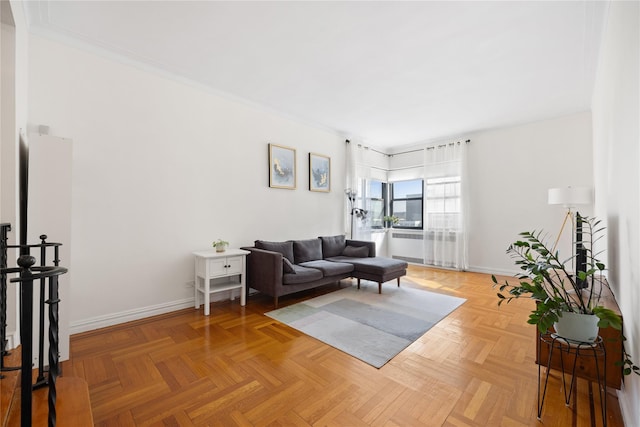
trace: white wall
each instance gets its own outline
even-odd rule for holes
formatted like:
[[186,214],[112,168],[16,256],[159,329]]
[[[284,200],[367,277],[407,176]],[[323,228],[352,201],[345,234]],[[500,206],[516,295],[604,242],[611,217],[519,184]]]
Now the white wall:
[[[11,9],[9,3],[3,1],[0,5],[0,100],[0,223],[11,223],[11,230],[8,235],[10,244],[15,244],[17,232],[17,206],[16,202],[17,190],[16,186],[17,160],[15,101],[15,70],[16,30]],[[13,343],[16,330],[16,303],[7,304],[7,326],[6,331],[10,339],[9,348],[13,348],[17,343]],[[7,301],[16,302],[16,286],[8,283],[6,293]],[[7,261],[8,265],[15,266],[16,256],[15,251],[9,251]]]
[[[72,47],[32,35],[30,46],[30,126],[49,125],[52,134],[73,139],[72,220],[71,261],[73,265],[70,305],[71,333],[132,318],[191,305],[193,290],[185,284],[194,280],[192,251],[208,248],[218,237],[228,241],[235,247],[252,244],[255,239],[280,240],[343,233],[344,179],[344,138],[212,94],[199,87],[192,86]],[[297,148],[298,190],[272,189],[268,187],[267,146],[269,142]],[[332,191],[328,193],[308,192],[308,152],[324,154],[332,158]]]
[[[516,240],[519,232],[545,229],[554,238],[560,230],[566,210],[560,206],[547,205],[548,188],[570,186],[593,186],[591,115],[587,112],[516,126],[468,134],[464,137],[471,139],[468,150],[470,205],[469,270],[496,273],[517,273],[512,261],[505,253],[508,245]],[[564,231],[558,250],[569,254],[571,243],[571,226]],[[578,209],[582,215],[592,215],[593,209],[590,205]]]
[[[544,230],[549,232],[552,244],[560,230],[566,210],[559,206],[547,205],[548,188],[568,186],[593,186],[591,116],[587,111],[553,119],[504,128],[474,132],[458,138],[412,145],[395,149],[396,152],[411,151],[403,155],[394,155],[390,160],[390,178],[406,179],[422,177],[423,151],[413,151],[434,144],[471,139],[468,145],[469,215],[469,271],[515,274],[518,270],[505,252],[510,243],[514,242],[522,231]],[[396,253],[414,253],[416,258],[422,258],[422,250],[416,251],[415,244],[404,240],[394,242]],[[571,225],[567,225],[557,248],[563,253],[571,251]],[[583,215],[593,215],[593,206],[582,206],[578,211]]]
[[[608,237],[607,246],[609,277],[624,319],[625,334],[627,338],[626,348],[636,363],[640,365],[640,207],[640,173],[638,167],[640,163],[640,11],[639,2],[610,2],[592,103],[595,163],[596,211],[607,223]],[[623,392],[618,395],[626,426],[640,426],[640,377],[633,375],[626,378]]]
[[[0,222],[12,223],[12,229],[9,235],[9,244],[18,244],[19,223],[17,223],[18,215],[18,137],[20,130],[26,130],[27,106],[27,51],[28,35],[21,4],[15,1],[2,2],[2,26],[0,35],[1,45],[1,73],[0,142]],[[19,345],[19,337],[17,329],[17,287],[9,283],[7,293],[8,308],[7,315],[7,335],[10,341],[9,348]],[[8,253],[8,265],[15,266],[18,253],[11,249]]]

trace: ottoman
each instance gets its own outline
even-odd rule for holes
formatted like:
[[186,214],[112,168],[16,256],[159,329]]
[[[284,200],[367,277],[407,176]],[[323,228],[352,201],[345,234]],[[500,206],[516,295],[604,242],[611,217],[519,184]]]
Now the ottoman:
[[397,285],[400,286],[400,277],[406,275],[406,270],[408,266],[407,262],[395,259],[380,257],[369,257],[365,258],[353,258],[347,261],[355,266],[351,276],[357,278],[358,290],[360,287],[360,280],[362,279],[374,281],[378,283],[379,293],[381,293],[381,289],[382,283],[393,279],[397,279]]

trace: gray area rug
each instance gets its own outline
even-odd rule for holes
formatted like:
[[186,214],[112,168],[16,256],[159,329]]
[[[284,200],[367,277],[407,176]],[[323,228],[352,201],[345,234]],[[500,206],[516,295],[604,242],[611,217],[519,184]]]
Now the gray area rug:
[[465,299],[407,287],[385,287],[382,294],[365,287],[359,290],[353,286],[264,314],[292,327],[378,368],[382,366],[463,303]]

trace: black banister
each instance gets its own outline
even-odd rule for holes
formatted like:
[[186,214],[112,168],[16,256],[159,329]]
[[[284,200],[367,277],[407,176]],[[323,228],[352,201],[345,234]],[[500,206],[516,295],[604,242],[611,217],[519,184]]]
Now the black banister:
[[[44,344],[45,312],[45,287],[46,279],[41,277],[40,282],[39,316],[39,337],[38,360],[38,374],[34,386],[36,389],[46,385],[47,383],[44,373]],[[44,267],[46,264],[46,241],[47,235],[41,235],[40,237],[42,245],[40,249],[40,265]]]
[[49,387],[48,396],[48,405],[49,409],[48,426],[53,427],[56,425],[56,403],[57,397],[56,384],[60,369],[59,366],[59,332],[58,327],[59,323],[58,312],[59,299],[58,294],[58,274],[49,278],[49,299],[46,301],[49,306],[49,368],[48,383]]
[[[21,384],[21,427],[27,427],[32,425],[32,388],[48,384],[48,427],[56,427],[56,401],[57,397],[56,382],[60,373],[59,356],[59,276],[66,273],[67,269],[59,266],[59,251],[60,243],[47,243],[45,235],[40,236],[42,243],[34,245],[7,245],[7,234],[11,229],[10,224],[2,224],[2,235],[0,235],[0,271],[2,279],[2,300],[0,306],[0,317],[2,336],[0,363],[4,360],[6,340],[6,309],[7,275],[19,273],[19,277],[12,278],[9,282],[19,284],[20,296]],[[35,385],[32,382],[33,338],[33,311],[34,281],[40,281],[40,327],[38,340],[39,362],[38,378]],[[44,341],[44,304],[49,305],[49,329],[48,376],[45,380],[43,363]],[[21,254],[17,261],[18,267],[7,267],[7,248],[19,248]],[[46,250],[49,246],[54,248],[54,266],[46,266]],[[41,266],[35,266],[36,259],[29,254],[31,248],[40,248]],[[45,288],[48,282],[49,289],[48,298],[45,302]],[[17,369],[19,368],[4,368],[1,364],[2,370]]]
[[[5,270],[7,266],[7,251],[3,248],[6,248],[8,243],[8,233],[11,229],[11,225],[8,223],[2,223],[0,226],[0,244],[3,250],[0,253],[0,379],[5,377],[1,373],[1,372],[9,369],[4,366],[4,357],[10,353],[6,350],[7,340],[6,334],[7,324],[7,274]],[[10,368],[14,370],[18,368]]]
[[[21,299],[20,322],[20,334],[22,346],[21,355],[21,427],[30,427],[32,419],[32,379],[31,375],[32,357],[33,321],[32,307],[33,303],[33,275],[30,268],[36,263],[35,258],[29,255],[21,255],[18,259],[17,263],[21,268],[20,279],[20,295]],[[17,279],[11,279],[12,282]]]
[[[46,266],[44,267],[34,266],[29,269],[34,273],[32,279],[36,280],[44,277],[45,278],[62,275],[69,271],[63,267]],[[19,267],[14,268],[9,268],[5,269],[7,273],[20,273],[23,269]],[[19,283],[23,281],[21,277],[10,279],[10,283]]]

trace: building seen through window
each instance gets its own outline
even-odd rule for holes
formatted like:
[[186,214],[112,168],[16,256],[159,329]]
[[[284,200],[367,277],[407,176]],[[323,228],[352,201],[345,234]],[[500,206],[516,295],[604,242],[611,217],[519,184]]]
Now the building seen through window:
[[399,220],[398,224],[393,226],[396,228],[402,228],[423,229],[423,180],[416,180],[400,181],[391,183],[391,215],[397,216]]
[[373,228],[384,228],[384,216],[391,215],[398,217],[400,221],[392,226],[396,228],[457,231],[461,229],[461,180],[459,176],[446,177],[432,178],[424,180],[420,179],[394,182],[388,184],[378,180],[362,180],[359,185],[358,200],[358,205],[367,210],[367,226]]
[[456,231],[461,229],[461,180],[459,176],[447,177],[428,179],[426,182],[425,200],[426,218],[426,228],[429,230],[441,230]]
[[362,180],[361,186],[362,202],[368,212],[367,216],[370,222],[369,226],[373,228],[383,228],[383,217],[385,216],[387,199],[386,194],[386,183],[376,180]]

